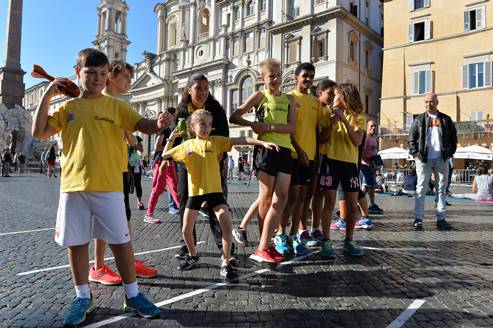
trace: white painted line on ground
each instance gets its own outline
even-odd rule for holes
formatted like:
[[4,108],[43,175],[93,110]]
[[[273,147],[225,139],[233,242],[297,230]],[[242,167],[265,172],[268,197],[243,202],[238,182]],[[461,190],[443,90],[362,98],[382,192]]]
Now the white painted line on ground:
[[[176,296],[172,298],[155,303],[156,306],[159,307],[177,302],[181,300],[185,299],[208,292],[215,289],[226,286],[232,284],[228,282],[221,282],[215,284],[183,294]],[[137,315],[133,313],[128,313],[126,314],[117,316],[85,326],[85,328],[97,328],[102,327]],[[289,261],[283,262],[278,265],[278,268],[297,262],[305,258],[314,254],[318,253],[320,251],[314,251],[302,256],[296,257]],[[242,280],[271,271],[272,270],[266,269],[261,269],[242,275],[238,277],[238,281]]]
[[396,252],[415,251],[425,251],[438,252],[441,250],[439,249],[430,248],[418,247],[414,248],[410,247],[404,248],[381,248],[373,247],[363,246],[360,248],[371,250],[383,251],[388,252]]
[[[69,267],[68,263],[67,265],[63,265],[59,266],[51,267],[40,269],[29,271],[18,273],[17,276],[21,276],[42,272],[51,271],[65,268],[69,268]],[[146,251],[136,253],[133,255],[143,255],[147,254],[160,252],[179,248],[182,246],[180,245],[176,246],[174,246],[161,249]],[[103,259],[106,261],[114,260],[114,257],[110,257]],[[198,244],[197,245],[204,243],[204,241],[200,241],[196,243]],[[91,260],[90,263],[94,263],[94,260]]]
[[44,228],[42,229],[36,229],[32,230],[18,231],[14,232],[0,233],[0,236],[9,235],[19,234],[26,233],[42,231],[53,230],[56,228]]
[[386,328],[399,328],[403,326],[425,302],[425,300],[416,299],[413,303],[396,318],[393,322],[389,324]]

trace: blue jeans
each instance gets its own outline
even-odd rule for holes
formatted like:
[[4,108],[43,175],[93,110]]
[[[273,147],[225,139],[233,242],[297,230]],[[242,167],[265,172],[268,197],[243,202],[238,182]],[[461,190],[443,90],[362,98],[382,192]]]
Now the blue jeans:
[[447,196],[446,191],[449,167],[448,162],[440,158],[429,159],[426,164],[416,159],[417,184],[415,202],[415,218],[423,221],[424,213],[425,197],[429,187],[429,182],[432,172],[434,172],[436,181],[435,183],[436,193],[436,214],[437,220],[442,220],[446,218],[446,198]]
[[173,199],[170,192],[168,190],[167,194],[168,206],[171,210],[171,208],[178,209],[176,204]]

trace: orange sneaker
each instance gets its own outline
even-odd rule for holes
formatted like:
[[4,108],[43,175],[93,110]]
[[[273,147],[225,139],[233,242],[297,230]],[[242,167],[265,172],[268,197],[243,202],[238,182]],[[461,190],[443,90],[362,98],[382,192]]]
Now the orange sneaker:
[[95,269],[95,267],[91,266],[89,277],[89,281],[94,282],[96,282],[105,285],[115,285],[120,284],[122,280],[120,276],[116,273],[111,270],[106,264],[103,264],[99,269]]
[[151,278],[157,276],[157,270],[153,268],[151,268],[145,265],[142,260],[136,259],[134,265],[135,263],[136,276],[142,278]]

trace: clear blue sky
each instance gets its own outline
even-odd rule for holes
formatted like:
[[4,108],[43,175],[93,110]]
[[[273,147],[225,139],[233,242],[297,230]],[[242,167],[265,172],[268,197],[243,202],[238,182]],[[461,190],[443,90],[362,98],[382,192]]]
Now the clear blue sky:
[[[69,76],[73,74],[73,67],[76,55],[82,48],[93,47],[92,42],[95,38],[97,23],[97,13],[96,8],[100,1],[96,0],[23,0],[23,17],[21,63],[23,70],[27,72],[24,76],[24,82],[27,88],[43,80],[30,78],[33,64],[38,64],[44,67],[47,72],[54,76]],[[145,50],[156,52],[157,18],[153,10],[156,3],[164,1],[152,0],[127,0],[129,11],[127,19],[127,34],[131,43],[128,48],[127,61],[131,63],[140,62],[143,58],[141,54]],[[5,38],[8,0],[0,0],[0,68],[5,65]]]

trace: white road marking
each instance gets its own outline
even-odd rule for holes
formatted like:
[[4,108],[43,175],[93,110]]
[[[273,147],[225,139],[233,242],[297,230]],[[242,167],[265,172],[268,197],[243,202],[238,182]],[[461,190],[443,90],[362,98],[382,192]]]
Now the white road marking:
[[[177,302],[181,300],[205,293],[212,290],[229,285],[229,282],[221,282],[215,284],[180,295],[176,296],[172,298],[155,303],[156,306],[159,307]],[[125,313],[127,314],[120,315],[101,321],[83,327],[86,328],[96,328],[111,324],[132,317],[136,315],[135,313]],[[318,253],[320,251],[314,251],[302,256],[296,257],[289,261],[283,262],[278,265],[278,268],[297,262],[305,258],[314,254]],[[261,269],[242,275],[237,280],[242,280],[271,271],[272,270],[266,269]]]
[[[59,266],[51,267],[40,269],[29,271],[18,273],[17,276],[21,276],[42,272],[51,271],[65,268],[69,268],[69,267],[68,263],[67,265],[63,265]],[[146,251],[136,253],[133,255],[143,255],[147,254],[160,252],[179,248],[182,246],[180,245],[176,246],[174,246],[161,249]],[[103,259],[106,261],[114,260],[114,257],[110,257]],[[200,241],[196,243],[198,244],[197,245],[204,243],[204,241]],[[94,263],[94,260],[91,260],[90,263]]]
[[42,228],[44,229],[40,229],[28,230],[12,232],[0,233],[0,236],[9,235],[19,234],[26,233],[42,231],[54,230],[56,228]]
[[403,326],[425,302],[425,300],[416,299],[412,304],[397,317],[394,321],[389,324],[386,328],[399,328]]

